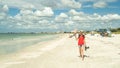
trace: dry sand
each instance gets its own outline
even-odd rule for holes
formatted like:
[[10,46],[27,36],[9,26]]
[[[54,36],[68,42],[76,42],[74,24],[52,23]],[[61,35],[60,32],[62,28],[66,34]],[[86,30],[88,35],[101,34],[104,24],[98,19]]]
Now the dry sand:
[[[3,67],[0,67],[1,68],[120,68],[120,44],[119,39],[120,41],[120,35],[114,35],[114,37],[106,37],[94,36],[86,35],[86,39],[87,45],[88,46],[91,48],[84,52],[86,56],[83,62],[79,56],[78,48],[77,43],[78,42],[74,39],[76,38],[68,38],[68,35],[64,35],[59,39],[51,41],[47,43],[46,42],[37,44],[36,45],[25,50],[21,52],[18,55],[14,56],[14,57],[18,58],[17,59],[13,61],[3,63]],[[37,46],[40,45],[42,46]]]

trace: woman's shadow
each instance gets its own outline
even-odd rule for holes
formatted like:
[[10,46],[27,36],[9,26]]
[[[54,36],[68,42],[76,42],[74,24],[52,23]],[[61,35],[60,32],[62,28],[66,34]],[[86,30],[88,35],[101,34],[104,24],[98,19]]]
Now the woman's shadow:
[[85,57],[89,57],[91,56],[85,55],[84,54],[84,59]]
[[[91,57],[87,55],[82,56],[85,57],[83,58],[87,57]],[[80,57],[81,57],[81,56],[77,56]]]

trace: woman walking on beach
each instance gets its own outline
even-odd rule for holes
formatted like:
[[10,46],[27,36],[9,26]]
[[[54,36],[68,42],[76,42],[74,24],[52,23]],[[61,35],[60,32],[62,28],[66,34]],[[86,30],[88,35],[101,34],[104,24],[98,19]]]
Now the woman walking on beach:
[[84,47],[85,41],[85,35],[83,35],[83,31],[80,31],[79,35],[78,33],[78,39],[77,37],[78,41],[78,44],[80,56],[82,59],[83,61],[84,59],[84,51],[85,45]]

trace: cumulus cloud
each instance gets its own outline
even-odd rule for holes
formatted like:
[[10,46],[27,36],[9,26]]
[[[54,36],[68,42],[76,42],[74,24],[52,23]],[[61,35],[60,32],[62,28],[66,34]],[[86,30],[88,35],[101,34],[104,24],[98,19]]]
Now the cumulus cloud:
[[109,20],[107,21],[114,20],[120,20],[120,15],[116,14],[107,14],[108,15],[104,15],[102,18],[101,16],[101,20]]
[[69,14],[74,15],[78,15],[79,14],[76,10],[72,9],[69,11]]
[[6,16],[7,15],[3,12],[1,12],[0,15],[0,20],[4,20]]
[[[76,28],[79,29],[92,29],[92,27],[97,28],[103,27],[105,25],[101,23],[105,22],[108,23],[108,24],[115,20],[120,20],[120,15],[118,14],[111,14],[101,15],[96,13],[92,14],[88,14],[83,12],[79,12],[75,10],[73,10],[73,9],[65,13],[61,13],[57,16],[51,18],[51,17],[48,16],[50,15],[44,16],[46,15],[37,16],[39,15],[34,15],[35,12],[31,11],[33,10],[28,10],[29,9],[25,10],[21,10],[20,13],[13,17],[7,16],[7,20],[2,21],[1,22],[3,23],[0,23],[3,27],[4,24],[4,27],[15,29],[27,29],[25,30],[33,29],[42,30],[40,31],[45,30],[71,30]],[[41,10],[42,13],[45,10]],[[4,16],[4,14],[0,13],[0,14]],[[5,19],[1,17],[2,20]]]
[[68,7],[73,8],[81,8],[81,3],[77,2],[74,0],[61,0],[62,4]]
[[[44,0],[46,1],[42,0],[2,0],[3,5],[4,4],[7,4],[8,6],[17,7],[21,9],[25,8],[26,9],[43,9],[45,7],[50,7],[54,9],[68,8],[72,9],[70,8],[78,9],[83,7],[91,7],[91,5],[92,4],[88,4],[86,5],[83,3],[88,2],[86,3],[91,2],[93,2],[93,5],[92,6],[95,8],[102,8],[107,6],[109,2],[115,2],[118,0]],[[82,5],[84,4],[84,6]]]
[[[27,9],[31,9],[35,8],[34,4],[32,3],[35,1],[29,2],[28,2],[25,0],[2,0],[2,4],[7,4],[8,6],[15,7],[22,9],[24,8]],[[39,6],[40,6],[40,5],[39,4]]]
[[[90,8],[88,7],[95,8],[102,8],[109,7],[109,4],[107,3],[116,2],[119,0],[77,0],[78,2],[85,3],[87,2],[89,4],[83,6],[83,7],[87,8],[85,7]],[[88,2],[92,2],[94,4],[90,4]]]
[[53,16],[54,13],[50,7],[45,7],[44,10],[40,11],[38,10],[33,13],[37,16]]
[[95,2],[99,1],[110,2],[116,2],[118,0],[78,0],[76,1],[83,2]]
[[[87,14],[83,12],[79,12],[72,9],[73,10],[71,10],[67,13],[65,14],[69,16],[69,17],[62,19],[59,17],[63,14],[60,14],[57,18],[56,16],[57,22],[61,22],[61,19],[63,23],[66,28],[64,29],[68,29],[69,27],[69,29],[76,28],[80,29],[89,28],[90,29],[94,27],[95,28],[100,28],[105,27],[103,28],[108,27],[106,26],[112,23],[116,23],[113,21],[118,20],[120,20],[120,15],[118,14],[111,14],[101,15],[96,13],[92,14]],[[105,25],[101,23],[103,23],[107,24]],[[80,27],[81,26],[83,27]]]
[[[97,13],[90,14],[80,11],[75,10],[78,9],[82,7],[81,4],[83,0],[54,0],[50,1],[50,0],[47,2],[43,0],[10,0],[5,0],[1,3],[8,4],[2,6],[2,11],[0,11],[0,28],[4,27],[7,27],[8,29],[12,28],[13,29],[20,29],[33,30],[31,29],[42,30],[40,31],[45,30],[71,30],[76,28],[81,29],[92,29],[93,27],[95,28],[104,27],[104,24],[100,24],[104,22],[107,24],[112,23],[116,23],[116,19],[120,21],[120,15],[116,13],[114,14],[109,14],[101,15]],[[109,1],[106,0],[102,1],[104,0],[97,1],[99,0],[84,0],[86,1],[90,1],[94,3],[94,7],[97,8],[102,8],[107,7],[107,3],[111,1],[107,0]],[[10,16],[5,13],[5,12],[9,10],[9,7],[16,7],[18,8],[19,6],[23,6],[19,8],[20,10],[20,11],[17,15],[13,16]],[[60,9],[71,9],[67,12],[61,12],[60,14],[56,15],[54,15],[58,12],[54,13],[54,10],[61,8],[59,7],[63,7]],[[114,20],[115,22],[113,22]],[[48,7],[49,6],[51,7]],[[1,26],[2,24],[2,27]]]
[[20,14],[24,15],[33,14],[33,11],[31,10],[20,10]]
[[89,16],[73,16],[72,19],[74,21],[81,22],[82,23],[83,22],[87,22],[91,20],[87,17]]
[[64,13],[62,13],[58,16],[62,18],[67,18],[69,16]]
[[4,5],[2,9],[3,11],[7,12],[9,9],[7,5]]
[[49,10],[45,8],[44,10],[39,10],[39,13],[37,9],[36,11],[25,9],[27,10],[20,10],[20,13],[14,16],[13,19],[17,21],[22,22],[27,25],[28,24],[35,25],[39,23],[39,21],[44,20],[42,19],[51,20],[52,17],[51,16],[53,15],[53,11],[51,9]]
[[75,22],[71,20],[69,20],[64,24],[70,28],[70,26],[74,26]]
[[[11,16],[7,16],[7,20],[1,22],[7,23],[6,24],[6,25],[8,28],[21,29],[41,29],[39,30],[44,29],[51,29],[49,28],[54,29],[50,26],[53,26],[56,30],[56,27],[52,25],[54,24],[52,23],[51,22],[52,18],[51,20],[52,17],[50,17],[54,14],[51,8],[47,7],[46,6],[43,10],[39,10],[41,13],[41,15],[35,15],[35,14],[37,10],[35,11],[34,11],[30,9],[22,9],[19,11],[21,12],[16,15],[12,17],[13,16],[9,17]],[[3,21],[3,18],[2,19]]]
[[6,5],[1,6],[0,4],[0,21],[3,20],[5,20],[7,16],[7,14],[5,13],[7,13],[9,9],[7,5]]
[[93,4],[94,9],[95,8],[103,8],[107,6],[107,3],[102,1],[100,1]]
[[81,3],[74,0],[44,0],[46,1],[42,0],[3,0],[2,2],[3,4],[7,4],[7,5],[16,7],[21,8],[27,8],[30,9],[28,8],[34,9],[32,8],[40,9],[44,7],[48,7],[57,8],[81,8]]
[[80,15],[82,16],[85,15],[84,12],[77,12],[76,10],[72,9],[69,11],[69,15],[73,16]]
[[102,21],[100,22],[109,21],[116,20],[120,20],[120,15],[116,14],[111,14],[103,15],[103,16],[96,13],[92,14],[93,15],[87,14],[84,13],[83,15],[77,15],[72,17],[72,20],[77,21],[82,21],[86,22],[91,21],[89,22],[98,21]]
[[54,19],[56,20],[54,21],[59,22],[65,22],[65,20],[68,20],[68,15],[64,13],[62,13]]

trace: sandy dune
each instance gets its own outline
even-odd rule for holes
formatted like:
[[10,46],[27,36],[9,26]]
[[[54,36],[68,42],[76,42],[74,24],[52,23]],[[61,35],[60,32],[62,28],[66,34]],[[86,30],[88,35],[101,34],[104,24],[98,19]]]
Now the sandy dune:
[[[108,37],[93,36],[87,35],[86,38],[87,45],[91,48],[84,52],[86,56],[84,61],[83,62],[79,56],[77,44],[77,40],[76,42],[75,38],[68,38],[69,35],[65,35],[59,39],[44,44],[43,42],[42,47],[38,46],[37,45],[42,45],[41,44],[36,44],[34,47],[27,49],[29,51],[26,51],[18,56],[19,60],[13,61],[6,63],[3,64],[6,65],[4,68],[120,68],[120,44],[119,39],[120,41],[120,35],[115,35],[115,36],[110,38]],[[43,46],[44,45],[46,46]]]

